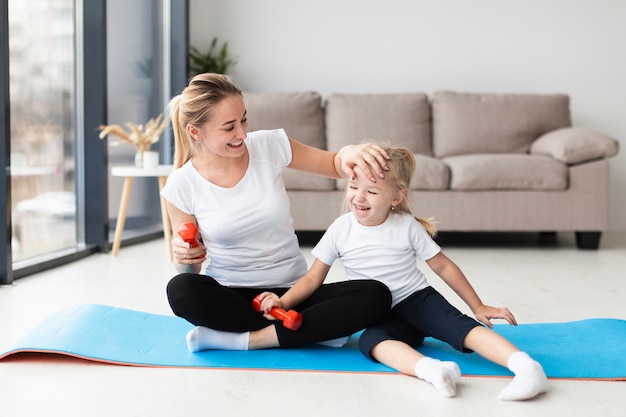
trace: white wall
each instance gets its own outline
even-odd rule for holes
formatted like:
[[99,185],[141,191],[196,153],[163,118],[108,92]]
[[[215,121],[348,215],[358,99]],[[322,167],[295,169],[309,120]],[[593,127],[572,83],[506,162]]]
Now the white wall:
[[626,2],[622,0],[348,0],[190,0],[190,44],[205,50],[214,36],[228,41],[232,53],[239,61],[229,74],[242,89],[257,92],[316,91],[326,96],[330,93],[424,92],[429,94],[440,89],[474,92],[565,93],[570,94],[573,125],[598,129],[620,140],[623,151],[611,161],[611,193],[609,230],[626,232],[626,81]]

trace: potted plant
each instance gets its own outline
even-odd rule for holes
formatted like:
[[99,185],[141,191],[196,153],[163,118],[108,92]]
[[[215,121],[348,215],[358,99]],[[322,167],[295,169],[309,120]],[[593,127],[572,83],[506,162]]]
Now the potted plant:
[[224,74],[233,66],[236,64],[236,61],[229,56],[228,42],[224,42],[221,48],[217,47],[218,39],[216,36],[211,42],[209,50],[204,53],[192,46],[190,47],[189,54],[189,75],[192,77],[198,74],[208,72]]

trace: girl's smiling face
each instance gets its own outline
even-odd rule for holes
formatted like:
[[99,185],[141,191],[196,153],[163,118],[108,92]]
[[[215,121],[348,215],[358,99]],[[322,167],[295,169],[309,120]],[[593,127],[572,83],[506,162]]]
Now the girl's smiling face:
[[241,96],[237,95],[232,95],[225,98],[215,105],[211,112],[209,120],[199,126],[188,125],[188,131],[196,141],[201,142],[201,145],[213,154],[224,157],[237,157],[242,156],[245,152],[244,139],[246,138],[248,125],[246,111],[244,102]]
[[366,226],[376,226],[382,224],[386,220],[388,215],[392,208],[400,203],[404,197],[404,193],[393,188],[388,179],[378,179],[376,183],[369,180],[359,168],[355,166],[355,178],[349,182],[346,194],[346,198],[352,212],[359,223]]

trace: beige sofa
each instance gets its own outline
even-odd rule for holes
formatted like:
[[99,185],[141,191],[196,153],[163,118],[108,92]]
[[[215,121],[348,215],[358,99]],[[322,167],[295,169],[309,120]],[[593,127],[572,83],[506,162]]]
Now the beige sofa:
[[[483,94],[440,91],[429,97],[422,93],[394,94],[332,94],[325,100],[314,92],[264,94],[244,93],[250,130],[284,128],[289,136],[310,145],[334,151],[346,144],[357,143],[365,139],[386,140],[408,147],[415,153],[418,165],[412,184],[412,207],[417,216],[435,218],[440,231],[505,232],[575,232],[579,248],[597,249],[602,232],[607,229],[609,176],[609,158],[618,153],[618,141],[599,132],[572,126],[568,96],[563,94]],[[295,229],[299,231],[323,231],[343,210],[343,182],[288,171],[285,180],[291,202]]]

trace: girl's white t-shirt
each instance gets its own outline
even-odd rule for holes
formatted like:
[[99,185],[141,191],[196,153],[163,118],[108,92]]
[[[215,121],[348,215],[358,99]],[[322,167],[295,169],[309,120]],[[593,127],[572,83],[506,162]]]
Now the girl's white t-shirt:
[[220,187],[208,181],[200,175],[190,161],[169,176],[161,195],[180,210],[195,217],[209,258],[204,272],[225,286],[238,287],[281,287],[290,286],[307,271],[306,261],[300,250],[293,226],[289,202],[283,179],[283,171],[291,161],[291,149],[288,138],[283,129],[276,130],[249,132],[245,142],[249,155],[249,166],[244,176],[237,185],[231,188]]
[[404,213],[390,213],[385,222],[377,226],[366,226],[359,224],[351,212],[343,215],[334,221],[312,251],[313,256],[329,266],[339,257],[349,280],[362,279],[373,279],[384,283],[392,293],[392,306],[396,305],[414,292],[425,288],[429,285],[425,276],[417,267],[417,259],[428,260],[442,250],[433,240],[421,224],[411,215]]

